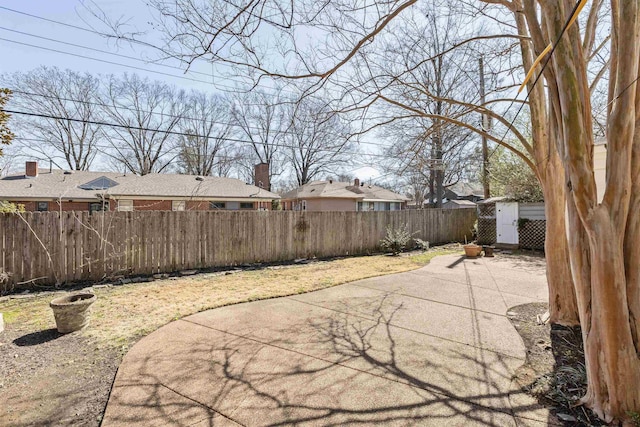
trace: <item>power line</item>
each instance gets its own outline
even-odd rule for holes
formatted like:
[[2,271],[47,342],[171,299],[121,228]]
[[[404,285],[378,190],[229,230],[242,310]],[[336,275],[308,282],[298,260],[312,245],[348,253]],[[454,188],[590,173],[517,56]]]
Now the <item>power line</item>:
[[[68,42],[34,34],[0,26],[0,30],[7,31],[31,37],[49,41],[74,47],[93,51],[105,54],[123,58],[157,66],[184,71],[182,68],[157,62],[149,61],[136,57],[108,51],[89,46]],[[211,74],[192,70],[190,72],[194,74],[199,74],[207,77],[211,77]]]
[[3,6],[0,6],[0,9],[8,11],[14,13],[19,14],[48,22],[57,24],[83,31],[100,35],[104,37],[108,37],[109,35],[98,32],[98,31],[75,25],[66,23],[35,15],[25,12],[17,10]]
[[[84,27],[78,26],[17,10],[2,6],[0,6],[0,9],[56,24],[98,35],[105,38],[113,38],[115,36]],[[149,61],[143,59],[115,53],[95,48],[71,43],[50,38],[7,28],[1,27],[1,29],[54,42],[94,51],[107,54],[121,57],[149,64]],[[133,43],[153,48],[162,52],[161,49],[149,43],[143,42],[133,39],[127,39],[127,41]],[[237,88],[219,83],[211,82],[204,82],[215,86],[233,90],[237,90]],[[174,69],[184,71],[182,68],[165,64],[157,63],[152,64]],[[190,70],[191,73],[210,77],[212,74],[198,71]],[[223,79],[245,85],[248,83],[236,80],[226,76]],[[217,66],[222,65],[228,67],[233,67],[229,64],[222,63]],[[112,64],[115,65],[128,66],[124,64]],[[283,90],[293,94],[296,92]],[[97,61],[99,60],[95,58],[89,58]],[[72,55],[74,54],[62,52],[66,54]],[[179,78],[179,76],[173,76]]]
[[0,40],[7,42],[25,46],[61,54],[67,55],[89,60],[105,63],[112,65],[120,66],[137,70],[185,80],[202,83],[209,85],[214,83],[185,76],[177,76],[177,75],[135,66],[116,62],[92,57],[45,47],[22,42],[4,38],[0,38]]
[[630,83],[617,95],[609,102],[599,111],[595,114],[597,115],[601,114],[603,112],[612,104],[622,96],[626,91],[630,89],[633,84],[640,80],[640,76],[636,78]]
[[[114,56],[142,63],[146,65],[153,65],[173,69],[184,72],[183,68],[157,62],[149,61],[133,56],[121,54],[100,49],[89,46],[72,43],[47,37],[33,34],[4,27],[0,27],[0,30],[7,31],[52,42]],[[162,73],[162,75],[208,84],[217,87],[232,90],[237,90],[237,87],[232,86],[212,81],[191,78],[184,75],[178,75],[166,73]],[[89,59],[129,68],[133,68],[154,73],[154,71],[143,68],[138,68],[127,64],[117,63],[96,58],[81,56],[84,59]],[[28,45],[28,46],[51,51],[58,53],[77,56],[80,55],[72,52],[61,51],[37,45]],[[190,70],[190,73],[202,75],[206,77],[212,77],[212,74],[198,71]],[[230,78],[225,76],[224,80],[246,85],[248,83],[242,81]],[[12,43],[25,44],[27,43],[6,39],[1,39]],[[284,92],[294,94],[294,91],[281,89]]]
[[[138,130],[148,132],[157,132],[175,135],[212,140],[222,140],[250,145],[257,144],[251,141],[234,138],[218,138],[211,136],[206,136],[190,133],[150,128],[125,125],[98,121],[85,120],[42,114],[4,109],[0,110],[9,114],[15,114],[76,122],[92,124],[103,126],[122,128],[129,130]],[[388,156],[382,154],[366,153],[362,153],[351,151],[347,151],[323,149],[318,149],[315,151],[322,151],[336,154],[340,153],[375,157],[388,158]],[[290,145],[278,143],[259,143],[259,145],[264,145],[274,147],[297,149],[299,146]],[[113,148],[108,146],[103,146],[103,148]],[[44,140],[39,140],[42,142],[51,142]],[[182,147],[175,147],[172,149],[178,149]],[[37,139],[32,140],[37,141]]]
[[[0,38],[0,40],[57,53],[110,64],[153,73],[176,78],[237,90],[236,88],[218,83],[205,81],[184,76],[178,76],[173,74],[156,71],[134,66],[73,53],[4,38]],[[75,44],[33,34],[11,29],[4,27],[0,27],[0,29],[63,44],[137,61],[148,65],[150,63],[142,59],[126,55],[110,52],[92,47]],[[2,6],[0,6],[0,9],[20,14],[76,29],[96,34],[105,37],[110,36],[87,28],[64,23]],[[65,100],[71,102],[77,102],[109,107],[105,104],[44,95],[15,90],[15,92],[47,98]],[[387,144],[362,141],[356,143],[389,148]],[[138,111],[170,117],[185,118],[183,117],[162,113],[139,110]],[[155,65],[181,70],[181,68],[159,63],[152,63]],[[208,74],[196,71],[192,71],[193,73],[200,74],[207,76]],[[210,121],[211,123],[222,124],[224,123]],[[190,120],[201,120],[194,118],[186,118]],[[290,133],[292,132],[280,131],[278,133]],[[229,124],[232,126],[241,127],[240,125]],[[119,107],[131,111],[135,111],[131,109]],[[245,104],[243,105],[258,105],[258,104]],[[226,80],[235,81],[232,78]],[[295,92],[282,90],[291,93]]]
[[[323,149],[319,148],[316,151],[338,154],[338,153],[381,158],[388,158],[388,156],[372,153],[362,153],[355,151],[340,151],[328,149]],[[30,138],[18,136],[12,139],[28,142],[36,142],[51,143],[50,140],[39,138]],[[92,147],[103,150],[108,150],[114,148],[112,145],[93,143],[91,144],[86,144]],[[181,150],[186,147],[180,146],[174,146],[176,147],[167,148],[164,152],[164,154],[169,154]],[[266,145],[283,148],[298,148],[300,147],[282,144],[272,143]],[[235,142],[247,144],[253,144],[249,141],[235,140],[231,140],[231,142]],[[231,159],[236,159],[240,156],[219,156]],[[211,139],[218,139],[222,140],[223,138],[208,137]],[[229,141],[226,137],[224,141]]]
[[[50,141],[44,139],[34,138],[16,137],[12,140],[19,142],[24,147],[34,151],[45,158],[51,160],[58,158],[63,160],[67,159],[61,153],[53,156],[43,151],[34,150],[30,145],[26,144],[30,142],[41,142],[50,143]],[[96,148],[99,152],[108,156],[112,156],[106,151],[114,148],[113,146],[93,143],[86,149]],[[216,154],[212,157],[225,161],[238,161],[243,157],[241,154],[235,155]],[[164,150],[162,156],[174,154],[174,159],[184,147],[176,146]],[[357,167],[355,170],[365,167],[371,166],[371,163],[366,163],[363,161],[357,161],[350,164]],[[344,152],[344,154],[362,155],[362,153],[352,152]],[[380,155],[370,155],[374,157],[383,157]],[[321,151],[334,152],[330,150],[318,150]]]
[[[260,130],[260,128],[253,126],[244,126],[237,124],[222,122],[218,121],[171,114],[161,112],[157,112],[140,109],[136,109],[118,106],[118,109],[135,112],[140,112],[148,114],[155,114],[166,117],[190,120],[206,123],[210,123],[243,128]],[[99,102],[82,100],[57,96],[41,94],[8,88],[14,93],[30,96],[35,96],[49,99],[60,100],[79,103],[89,105],[93,105],[107,108],[111,108],[113,106]],[[365,141],[357,141],[357,143],[367,145],[377,146],[385,148],[390,148],[387,144]],[[282,130],[278,130],[277,133],[282,134],[288,134],[297,135],[296,132]],[[243,104],[246,105],[250,105],[261,106],[261,104]]]

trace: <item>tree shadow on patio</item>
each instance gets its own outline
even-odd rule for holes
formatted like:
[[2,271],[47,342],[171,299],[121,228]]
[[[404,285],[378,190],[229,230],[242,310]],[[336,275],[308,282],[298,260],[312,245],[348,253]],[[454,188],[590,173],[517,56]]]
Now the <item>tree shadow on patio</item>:
[[[119,372],[105,416],[105,426],[129,424],[140,420],[140,411],[145,411],[145,423],[173,422],[179,424],[216,425],[222,421],[250,425],[272,426],[287,425],[337,425],[354,424],[513,425],[513,414],[527,417],[528,405],[512,408],[509,404],[509,388],[512,371],[523,361],[501,353],[424,335],[393,324],[394,317],[403,307],[386,294],[363,301],[345,301],[334,311],[327,310],[299,324],[271,324],[256,317],[257,330],[222,330],[190,318],[173,323],[172,342],[148,342],[147,346],[158,349],[156,353],[129,354],[126,367]],[[187,332],[194,323],[207,330],[193,337]],[[363,315],[365,306],[370,308],[370,315]],[[270,339],[264,338],[264,330],[269,330]],[[188,352],[173,350],[189,348]]]

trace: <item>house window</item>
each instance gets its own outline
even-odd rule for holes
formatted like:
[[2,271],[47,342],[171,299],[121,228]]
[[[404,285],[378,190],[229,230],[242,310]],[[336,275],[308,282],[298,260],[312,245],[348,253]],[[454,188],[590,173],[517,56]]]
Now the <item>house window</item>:
[[215,210],[226,209],[226,203],[224,202],[211,202],[210,204],[210,208],[211,210]]
[[302,206],[301,210],[306,211],[307,209],[307,202],[308,201],[304,200],[302,202],[301,208]]
[[119,200],[118,202],[118,206],[117,210],[120,211],[134,211],[133,200]]
[[373,202],[358,202],[358,211],[371,211],[375,210],[375,203]]
[[240,205],[240,209],[252,209],[254,208],[254,204],[251,202],[241,202]]
[[186,203],[185,201],[172,201],[172,211],[185,211]]
[[386,211],[390,211],[391,209],[391,203],[389,202],[385,202],[384,205],[384,210]]
[[37,205],[36,210],[39,212],[44,212],[49,210],[48,207],[49,203],[47,202],[37,202]]
[[108,211],[109,209],[109,202],[92,202],[94,203],[89,203],[89,212],[91,213],[95,212]]

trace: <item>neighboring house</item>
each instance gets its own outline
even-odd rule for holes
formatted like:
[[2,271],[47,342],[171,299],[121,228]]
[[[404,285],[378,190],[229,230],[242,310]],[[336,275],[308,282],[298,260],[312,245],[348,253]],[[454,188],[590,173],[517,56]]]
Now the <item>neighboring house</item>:
[[474,202],[467,200],[450,200],[445,203],[444,203],[442,207],[446,209],[463,209],[467,208],[474,209],[478,206]]
[[380,187],[363,183],[356,179],[353,184],[333,181],[317,181],[311,182],[287,193],[282,196],[282,205],[284,210],[325,211],[392,211],[405,209],[408,198],[404,196]]
[[25,174],[7,176],[0,180],[0,199],[24,205],[27,211],[47,211],[51,210],[82,211],[116,210],[123,211],[150,210],[264,210],[271,209],[272,201],[280,198],[278,195],[236,179],[216,177],[202,177],[191,175],[163,174],[151,174],[143,176],[111,172],[69,171],[38,169],[37,162],[27,162]]
[[[482,185],[473,183],[460,182],[455,184],[445,187],[443,202],[444,203],[450,200],[467,200],[476,203],[484,199],[484,190]],[[433,198],[430,192],[425,195],[425,205],[428,205],[430,200]]]
[[601,202],[604,196],[604,192],[606,184],[606,168],[607,148],[605,139],[600,139],[595,142],[594,149],[594,172],[597,189],[598,201]]

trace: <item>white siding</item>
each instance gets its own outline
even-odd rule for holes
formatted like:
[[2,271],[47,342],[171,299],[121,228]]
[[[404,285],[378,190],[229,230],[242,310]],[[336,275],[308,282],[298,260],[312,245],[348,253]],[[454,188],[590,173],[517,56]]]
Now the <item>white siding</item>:
[[598,201],[601,202],[603,198],[606,182],[606,154],[607,156],[606,146],[602,144],[603,145],[594,145],[594,172],[596,183],[597,189]]
[[544,203],[519,203],[519,218],[523,218],[531,220],[546,220],[545,213]]

